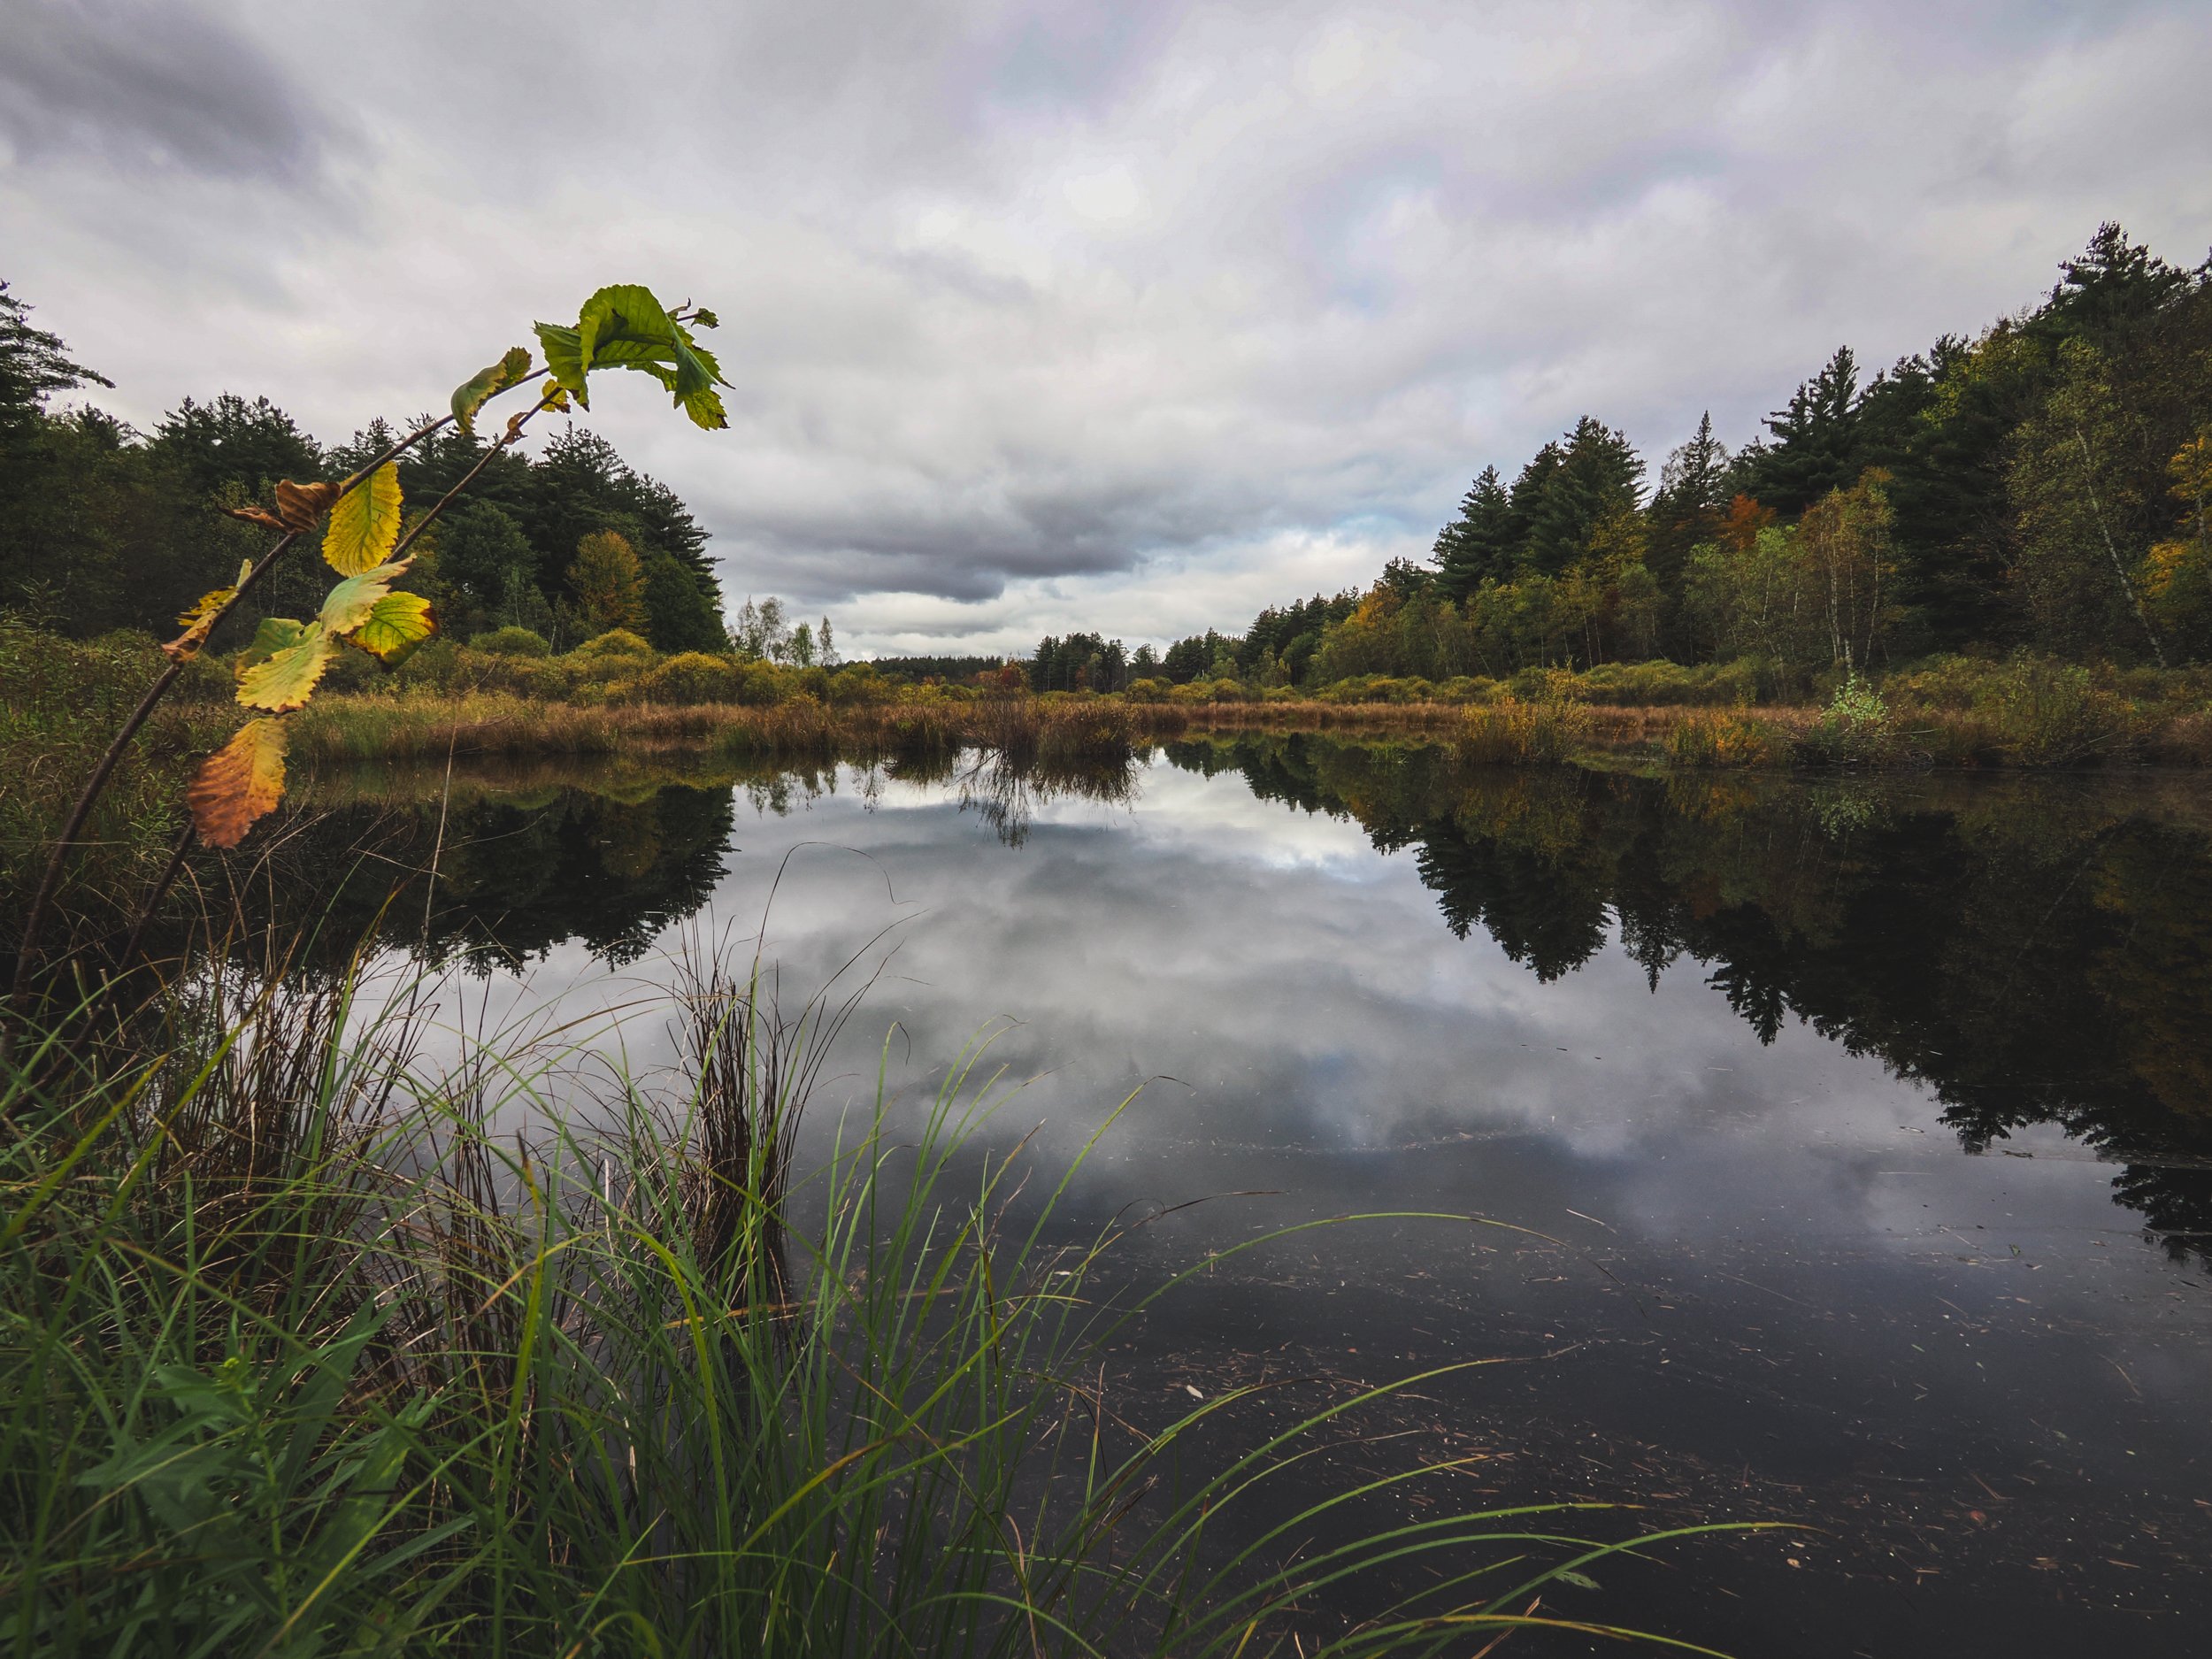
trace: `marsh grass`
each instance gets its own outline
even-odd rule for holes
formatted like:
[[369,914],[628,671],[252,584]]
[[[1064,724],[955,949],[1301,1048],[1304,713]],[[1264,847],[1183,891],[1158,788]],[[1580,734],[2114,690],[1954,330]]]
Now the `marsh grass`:
[[[148,683],[167,664],[151,639],[128,633],[81,642],[37,632],[0,615],[0,890],[19,896],[0,922],[0,951],[12,951],[20,895],[28,894],[79,786]],[[157,875],[181,819],[187,758],[227,737],[233,723],[223,675],[211,669],[187,676],[180,695],[161,709],[99,803],[85,833],[83,851],[58,895],[59,911],[80,937],[128,924],[136,898]],[[63,938],[49,947],[65,956],[73,941]]]
[[[981,1040],[959,1056],[904,1139],[883,1110],[832,1126],[817,1167],[799,1171],[797,1132],[822,1059],[858,1004],[818,995],[787,1018],[760,970],[707,966],[680,983],[666,1010],[682,1057],[663,1075],[628,1071],[578,1032],[439,1028],[426,985],[371,987],[352,973],[311,981],[218,961],[123,1021],[80,1008],[78,1037],[27,1045],[0,1079],[10,1136],[0,1157],[0,1401],[4,1642],[17,1654],[965,1654],[1455,1652],[1525,1624],[1602,1626],[1540,1615],[1533,1599],[1637,1540],[1586,1543],[1555,1508],[1463,1511],[1409,1522],[1393,1494],[1457,1476],[1418,1459],[1348,1491],[1284,1508],[1274,1493],[1368,1402],[1420,1377],[1335,1401],[1192,1475],[1187,1454],[1262,1402],[1237,1390],[1153,1424],[1131,1421],[1103,1370],[1102,1342],[1164,1287],[1123,1299],[1102,1287],[1118,1228],[1072,1246],[1048,1242],[1081,1160],[1056,1175],[984,1133],[1003,1090]],[[1373,1522],[1316,1551],[1299,1548],[1333,1520]]]

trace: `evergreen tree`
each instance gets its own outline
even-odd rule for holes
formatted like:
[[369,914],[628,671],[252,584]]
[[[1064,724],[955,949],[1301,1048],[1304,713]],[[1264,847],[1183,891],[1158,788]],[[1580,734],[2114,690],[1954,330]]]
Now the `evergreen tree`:
[[[1558,575],[1586,556],[1600,526],[1622,513],[1639,507],[1644,464],[1622,433],[1585,416],[1567,437],[1532,505],[1526,539],[1519,554],[1522,569],[1550,575]],[[1516,484],[1516,505],[1521,490]]]
[[1760,447],[1742,484],[1745,492],[1786,516],[1794,516],[1828,492],[1854,483],[1865,463],[1861,448],[1858,369],[1849,346],[1840,347],[1814,379],[1800,384],[1786,409],[1770,413],[1764,421],[1774,440]]
[[265,497],[277,481],[321,479],[328,468],[319,444],[300,430],[291,417],[264,396],[249,403],[236,394],[224,393],[206,405],[188,398],[157,424],[154,449],[180,469],[188,488],[202,499],[234,488],[257,498]]
[[1517,546],[1512,503],[1494,465],[1486,465],[1463,498],[1459,517],[1440,533],[1432,553],[1439,572],[1438,588],[1443,596],[1457,602],[1476,589],[1485,580],[1508,580],[1511,576]]
[[1672,451],[1662,470],[1661,483],[1648,508],[1649,531],[1644,559],[1663,595],[1661,640],[1671,651],[1678,642],[1663,615],[1678,598],[1691,550],[1716,537],[1731,498],[1729,450],[1714,434],[1709,411],[1705,411],[1693,437]]

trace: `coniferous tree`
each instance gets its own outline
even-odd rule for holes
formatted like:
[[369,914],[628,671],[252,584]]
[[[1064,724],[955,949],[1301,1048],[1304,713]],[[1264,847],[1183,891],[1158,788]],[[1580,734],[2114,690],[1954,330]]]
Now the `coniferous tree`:
[[1523,568],[1550,575],[1560,575],[1588,552],[1599,527],[1624,511],[1634,511],[1639,505],[1644,464],[1622,433],[1585,416],[1568,436],[1534,503],[1520,559]]
[[1439,572],[1438,585],[1441,595],[1458,602],[1487,580],[1510,580],[1516,550],[1514,514],[1511,501],[1494,465],[1486,465],[1463,498],[1459,517],[1440,533],[1432,553]]
[[1795,515],[1831,490],[1853,483],[1864,465],[1861,448],[1858,371],[1851,348],[1843,345],[1812,380],[1801,383],[1786,409],[1770,413],[1764,421],[1774,438],[1758,449],[1741,485],[1746,493],[1786,515]]
[[[1691,550],[1716,537],[1731,498],[1729,485],[1730,456],[1725,445],[1714,435],[1709,411],[1702,413],[1695,434],[1670,455],[1648,511],[1650,530],[1644,559],[1663,596],[1678,595]],[[1662,618],[1662,636],[1671,649],[1679,643],[1670,623]]]

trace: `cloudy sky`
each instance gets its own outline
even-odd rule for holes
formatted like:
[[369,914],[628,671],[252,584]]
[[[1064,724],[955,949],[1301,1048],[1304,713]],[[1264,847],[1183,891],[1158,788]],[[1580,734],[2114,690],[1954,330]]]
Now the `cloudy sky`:
[[718,309],[732,427],[704,434],[672,415],[642,378],[595,399],[595,420],[625,454],[677,488],[712,529],[731,598],[772,591],[835,617],[848,651],[1025,649],[1044,631],[1094,626],[1134,640],[1242,624],[1261,603],[1360,580],[1427,542],[1481,464],[1507,469],[1585,411],[1624,427],[1655,464],[1708,407],[1733,442],[1839,342],[1880,362],[2032,300],[2105,217],[2182,263],[2212,243],[2212,12],[2200,1],[1942,4],[1939,0],[1354,4],[197,4],[191,0],[0,0],[0,274],[119,389],[102,400],[142,425],[187,394],[267,393],[323,436],[441,403],[450,384],[604,281],[638,281]]

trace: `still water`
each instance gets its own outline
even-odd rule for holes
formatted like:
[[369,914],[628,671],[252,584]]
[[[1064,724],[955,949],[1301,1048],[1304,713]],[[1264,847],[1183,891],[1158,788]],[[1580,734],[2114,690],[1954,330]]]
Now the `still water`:
[[[873,1100],[887,1032],[889,1087],[917,1097],[981,1031],[1018,1092],[995,1132],[1064,1162],[1133,1093],[1075,1191],[1079,1225],[1168,1210],[1133,1235],[1122,1270],[1141,1279],[1302,1218],[1388,1211],[1232,1257],[1148,1316],[1118,1360],[1136,1398],[1294,1374],[1338,1386],[1491,1357],[1381,1411],[1375,1432],[1417,1427],[1478,1461],[1459,1501],[1601,1500],[1646,1505],[1637,1525],[1779,1519],[1821,1528],[1690,1546],[1615,1571],[1585,1611],[1752,1655],[2202,1654],[2212,1525],[2212,791],[2193,780],[1918,780],[1892,785],[1681,780],[1456,767],[1441,751],[1279,739],[1178,746],[1107,778],[835,771],[664,784],[645,773],[426,780],[321,786],[333,835],[445,824],[426,949],[457,964],[451,1000],[473,1023],[609,1010],[634,1066],[666,1054],[665,1013],[649,1005],[676,943],[751,939],[800,995],[853,961],[876,979],[810,1110],[815,1133]],[[1358,1471],[1355,1448],[1317,1479]]]

